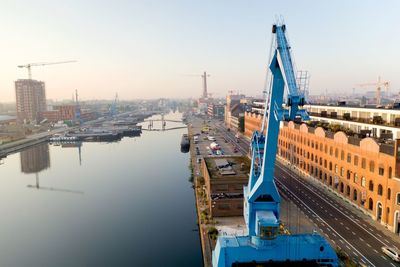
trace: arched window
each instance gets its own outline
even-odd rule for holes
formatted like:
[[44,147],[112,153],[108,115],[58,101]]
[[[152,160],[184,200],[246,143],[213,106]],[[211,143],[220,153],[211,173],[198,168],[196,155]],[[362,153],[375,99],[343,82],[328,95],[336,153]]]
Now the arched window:
[[348,184],[346,187],[346,195],[349,196],[350,196],[350,187]]
[[335,164],[335,173],[338,174],[338,171],[339,169],[337,164]]
[[344,174],[344,167],[341,167],[340,172],[340,176],[342,176],[343,178]]
[[347,176],[347,180],[348,178],[349,180],[351,175],[350,170],[347,170],[346,174],[347,172],[346,178]]
[[372,198],[369,198],[368,205],[369,210],[373,210],[373,202]]
[[351,155],[349,152],[347,155],[347,162],[350,163],[351,163]]
[[357,196],[358,193],[356,189],[354,189],[353,192],[353,200],[356,201],[357,201],[357,198],[358,194]]
[[329,162],[329,170],[332,171],[332,162]]
[[341,150],[341,160],[344,160],[344,152],[345,151]]
[[358,177],[357,173],[354,173],[354,183],[356,183],[357,185],[358,181]]
[[397,205],[400,205],[400,193],[397,193],[396,198]]
[[381,184],[379,184],[378,187],[378,195],[382,196],[383,194],[383,188]]
[[374,190],[374,185],[372,180],[370,180],[369,183],[369,190],[372,191]]
[[361,181],[361,186],[364,187],[366,186],[366,179],[363,175]]
[[333,154],[333,147],[330,147],[329,152],[330,156],[334,155]]
[[343,193],[344,191],[344,185],[341,181],[340,186],[340,192]]
[[387,199],[390,200],[391,198],[391,190],[389,187],[387,190]]
[[374,161],[370,161],[369,166],[369,168],[370,172],[374,172],[374,164],[375,166]]
[[327,160],[324,160],[324,167],[327,168]]
[[357,166],[358,166],[358,156],[355,155],[354,158],[354,165]]
[[388,172],[388,178],[392,178],[392,167],[389,167]]
[[338,149],[336,147],[335,152],[335,157],[338,158]]

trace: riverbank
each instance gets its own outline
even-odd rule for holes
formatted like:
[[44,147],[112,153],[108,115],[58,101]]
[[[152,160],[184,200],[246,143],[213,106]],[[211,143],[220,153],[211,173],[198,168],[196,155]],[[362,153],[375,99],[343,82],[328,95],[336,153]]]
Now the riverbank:
[[22,150],[40,143],[47,141],[49,137],[55,134],[66,132],[66,131],[74,129],[75,128],[60,128],[62,129],[58,129],[48,132],[44,132],[28,136],[26,138],[15,141],[0,145],[0,158],[4,158],[13,153],[15,153]]

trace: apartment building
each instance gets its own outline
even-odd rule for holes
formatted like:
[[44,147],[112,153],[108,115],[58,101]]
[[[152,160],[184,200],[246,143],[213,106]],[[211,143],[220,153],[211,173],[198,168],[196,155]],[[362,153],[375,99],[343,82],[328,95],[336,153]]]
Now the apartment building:
[[20,79],[15,81],[16,103],[16,108],[18,121],[22,122],[25,121],[35,121],[39,120],[40,113],[46,111],[46,104],[45,83],[40,81],[29,79]]

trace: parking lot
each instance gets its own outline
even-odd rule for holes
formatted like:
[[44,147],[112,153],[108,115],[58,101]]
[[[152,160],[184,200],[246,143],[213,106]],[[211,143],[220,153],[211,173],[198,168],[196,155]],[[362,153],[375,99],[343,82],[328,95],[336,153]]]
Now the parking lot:
[[[214,128],[212,124],[207,121],[200,118],[192,118],[191,122],[192,124],[192,130],[193,134],[198,134],[198,143],[194,145],[196,146],[195,150],[198,151],[197,156],[202,156],[202,157],[210,155],[216,155],[209,152],[211,152],[210,144],[214,142],[218,144],[221,148],[222,155],[239,155],[239,153],[235,151],[235,143],[230,141],[226,139],[220,134],[218,130]],[[200,133],[205,125],[208,125],[209,131],[208,133]],[[206,137],[214,137],[216,141],[211,141]]]

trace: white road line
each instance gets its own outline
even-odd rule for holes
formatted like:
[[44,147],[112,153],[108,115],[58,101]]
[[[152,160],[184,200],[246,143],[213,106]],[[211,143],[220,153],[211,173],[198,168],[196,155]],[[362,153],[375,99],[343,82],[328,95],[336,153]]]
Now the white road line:
[[358,239],[361,239],[359,240],[363,242],[364,241],[361,237]]
[[[343,242],[344,241],[340,240],[343,239],[351,248],[361,255],[361,257],[365,259],[370,265],[375,267],[375,265],[370,261],[361,253],[351,244],[337,232],[336,231],[334,228],[327,223],[320,217],[321,220],[324,221],[327,226],[341,238],[341,239],[338,239]],[[294,197],[298,198],[300,202],[303,202],[303,204],[315,214],[319,217],[314,210],[313,210],[305,204],[301,199],[294,195]],[[281,184],[281,186],[286,188],[289,192],[291,190],[288,188],[276,179],[276,182]]]
[[368,243],[366,243],[368,247],[370,247],[372,246]]
[[386,239],[383,240],[387,243],[391,243]]
[[396,267],[396,265],[392,263],[389,263],[393,266]]
[[373,249],[375,253],[377,253],[379,252],[375,249]]
[[353,235],[356,235],[355,232],[352,232]]
[[[351,220],[348,215],[345,214],[339,209],[333,205],[328,202],[330,201],[328,201],[317,194],[315,195],[327,203],[332,207],[337,210],[349,219]],[[366,229],[360,226],[362,225],[358,224],[360,223],[354,222],[356,224],[362,229],[369,234],[379,242],[384,245],[387,245],[383,242],[372,233],[368,231],[366,231]],[[301,183],[297,178],[287,171],[282,167],[278,165],[276,165],[277,167],[290,176],[294,179],[295,179]],[[303,184],[304,186],[312,192],[314,191],[305,184]],[[372,232],[373,232],[373,230],[369,228]]]

